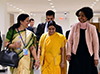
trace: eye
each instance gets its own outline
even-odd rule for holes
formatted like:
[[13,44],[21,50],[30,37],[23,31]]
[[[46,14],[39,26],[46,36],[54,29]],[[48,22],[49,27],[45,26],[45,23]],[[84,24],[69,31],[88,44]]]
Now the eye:
[[81,16],[84,17],[84,15]]
[[51,28],[48,28],[48,30],[51,30]]
[[51,29],[54,30],[54,28]]
[[77,16],[80,17],[80,15]]

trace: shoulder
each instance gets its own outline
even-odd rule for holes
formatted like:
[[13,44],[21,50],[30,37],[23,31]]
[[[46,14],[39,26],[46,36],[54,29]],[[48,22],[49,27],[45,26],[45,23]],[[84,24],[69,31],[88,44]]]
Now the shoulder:
[[88,23],[87,23],[90,28],[96,28],[96,26],[92,24]]
[[45,33],[43,33],[42,36],[44,37],[49,33],[47,32]]
[[56,36],[57,35],[60,37],[65,37],[63,34],[56,32]]
[[39,23],[38,26],[46,25],[45,24],[45,23]]
[[81,23],[76,23],[72,25],[71,30],[73,30],[79,28],[80,24]]
[[7,33],[10,35],[10,33],[11,35],[14,30],[15,32],[15,29],[9,29]]
[[14,29],[9,29],[8,32],[12,32],[13,30]]
[[48,32],[45,33],[44,34],[43,32],[42,37],[46,37],[48,34]]
[[58,36],[61,41],[66,40],[66,37],[64,35],[57,32],[56,31],[56,36]]
[[79,25],[79,23],[76,23],[71,26],[74,27],[75,27]]
[[31,27],[29,25],[27,29],[34,29]]
[[55,25],[60,28],[61,28],[61,26],[57,24]]
[[28,34],[31,33],[33,35],[31,36],[37,37],[33,32],[27,29],[26,30]]
[[28,34],[31,33],[33,34],[33,32],[28,29],[26,29],[26,31]]

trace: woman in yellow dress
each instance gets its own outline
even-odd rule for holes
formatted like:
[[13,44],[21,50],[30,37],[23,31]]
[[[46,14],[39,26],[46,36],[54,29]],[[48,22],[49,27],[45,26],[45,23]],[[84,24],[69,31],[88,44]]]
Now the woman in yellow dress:
[[40,59],[41,69],[41,73],[44,74],[66,74],[67,70],[66,56],[65,58],[66,52],[65,45],[67,40],[66,40],[65,36],[59,33],[55,32],[56,30],[56,25],[54,21],[50,21],[49,23],[48,21],[48,27],[47,25],[48,29],[48,32],[43,34],[40,39],[39,43],[38,54],[38,59]]
[[[36,62],[35,63],[35,67],[36,65],[38,69],[39,66],[38,59],[36,55],[36,40],[37,42],[35,34],[32,34],[34,33],[26,29],[28,27],[29,21],[29,15],[27,14],[20,14],[17,19],[17,23],[10,27],[8,32],[7,33],[6,38],[4,44],[4,45],[6,48],[9,43],[8,49],[9,48],[14,49],[14,51],[18,53],[20,59],[18,65],[18,67],[16,68],[10,67],[11,73],[14,74],[32,74],[33,68],[32,70],[33,63],[32,65],[33,60],[32,56],[33,56]],[[12,43],[10,42],[12,34],[13,34],[12,41]]]

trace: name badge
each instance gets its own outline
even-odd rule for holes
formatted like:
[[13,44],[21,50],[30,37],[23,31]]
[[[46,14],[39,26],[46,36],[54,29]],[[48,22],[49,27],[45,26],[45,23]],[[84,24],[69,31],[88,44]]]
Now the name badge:
[[28,53],[27,49],[23,49],[23,51],[24,55],[28,55]]

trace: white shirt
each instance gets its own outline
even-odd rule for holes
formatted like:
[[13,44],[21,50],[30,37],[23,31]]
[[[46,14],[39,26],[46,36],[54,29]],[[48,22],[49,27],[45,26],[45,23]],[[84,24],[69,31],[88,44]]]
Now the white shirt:
[[48,27],[47,29],[48,22],[46,22],[44,33],[48,32]]

